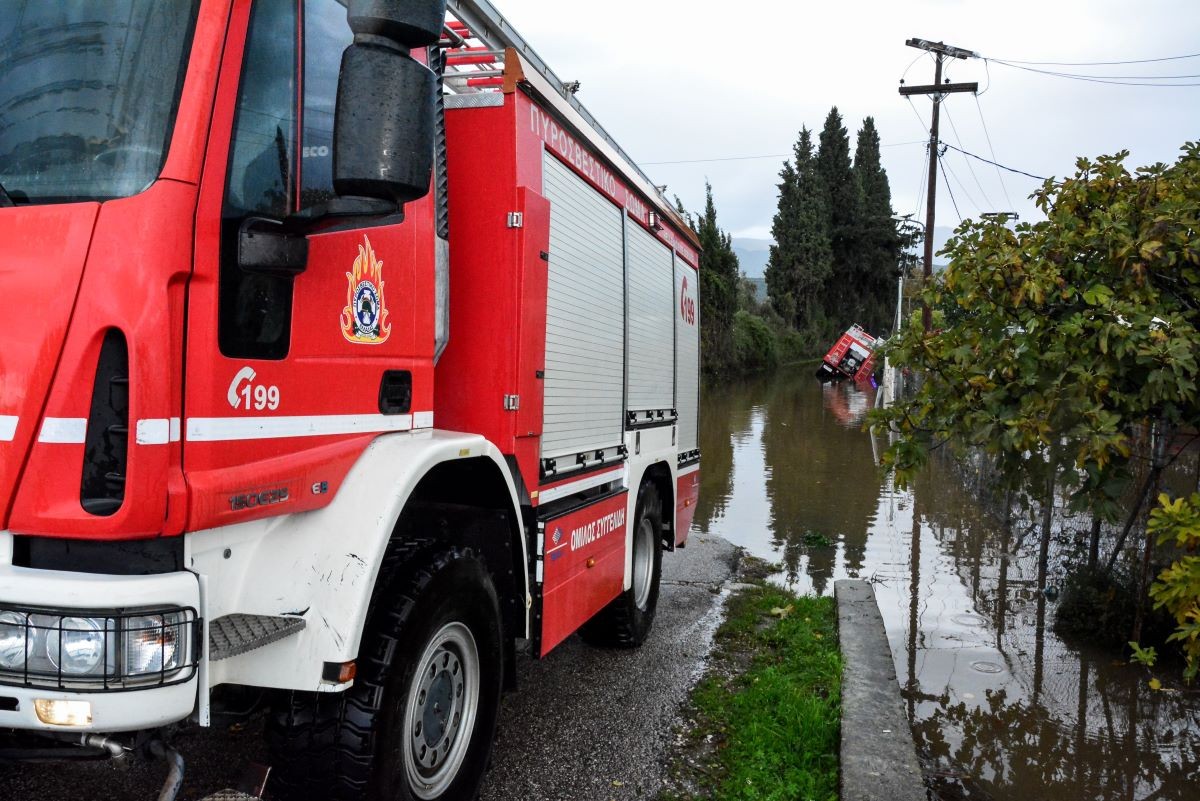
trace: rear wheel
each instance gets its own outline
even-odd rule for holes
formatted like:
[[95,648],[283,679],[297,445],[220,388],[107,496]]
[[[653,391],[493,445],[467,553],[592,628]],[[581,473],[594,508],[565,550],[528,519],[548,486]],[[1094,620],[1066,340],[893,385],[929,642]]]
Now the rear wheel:
[[417,568],[402,569],[374,613],[363,642],[355,686],[327,701],[320,694],[294,693],[272,714],[267,733],[277,776],[273,775],[275,796],[280,799],[394,799],[398,801],[444,801],[476,797],[489,759],[501,691],[503,655],[499,605],[490,575],[481,560],[470,549],[451,549],[426,555]]
[[655,616],[659,591],[662,549],[662,503],[656,487],[649,481],[644,481],[640,487],[632,536],[633,545],[631,586],[581,628],[581,636],[590,644],[609,647],[633,648],[641,645],[650,631]]

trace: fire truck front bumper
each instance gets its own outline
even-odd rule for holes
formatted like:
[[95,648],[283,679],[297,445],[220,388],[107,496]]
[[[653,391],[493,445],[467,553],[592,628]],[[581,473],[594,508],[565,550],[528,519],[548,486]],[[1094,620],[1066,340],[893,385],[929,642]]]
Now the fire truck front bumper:
[[0,559],[0,729],[36,730],[48,732],[94,731],[107,733],[151,729],[187,718],[196,708],[199,667],[203,656],[199,582],[194,574],[186,572],[132,576],[89,574],[15,567],[9,559]]

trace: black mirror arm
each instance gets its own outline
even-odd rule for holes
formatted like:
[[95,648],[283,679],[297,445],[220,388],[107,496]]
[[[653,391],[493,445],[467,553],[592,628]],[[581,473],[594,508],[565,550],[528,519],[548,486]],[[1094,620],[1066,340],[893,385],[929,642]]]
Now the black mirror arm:
[[248,216],[241,222],[238,235],[238,263],[240,268],[246,272],[288,276],[293,276],[302,273],[307,268],[308,243],[304,231],[307,226],[300,226],[293,222],[264,217]]
[[390,201],[359,197],[334,197],[325,202],[305,209],[284,219],[281,223],[289,233],[329,233],[358,228],[400,224],[405,218],[403,207]]

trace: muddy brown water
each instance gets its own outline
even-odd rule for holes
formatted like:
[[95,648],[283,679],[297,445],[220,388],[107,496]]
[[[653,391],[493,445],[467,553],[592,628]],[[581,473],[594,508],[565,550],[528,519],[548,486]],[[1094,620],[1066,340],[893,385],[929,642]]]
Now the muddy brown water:
[[1200,695],[1193,689],[1151,691],[1145,669],[1127,664],[1121,655],[1063,641],[1052,631],[1055,595],[1071,553],[1063,547],[1052,548],[1049,597],[1037,592],[1037,535],[1021,521],[1007,527],[989,515],[953,469],[937,459],[909,490],[899,491],[874,466],[878,443],[862,430],[863,417],[874,402],[874,390],[847,384],[821,386],[806,367],[768,377],[706,386],[702,394],[702,486],[695,524],[702,532],[719,534],[755,555],[783,565],[778,579],[797,591],[830,594],[836,578],[861,578],[873,581],[917,745],[938,797],[1025,801],[1072,799],[1200,799]]

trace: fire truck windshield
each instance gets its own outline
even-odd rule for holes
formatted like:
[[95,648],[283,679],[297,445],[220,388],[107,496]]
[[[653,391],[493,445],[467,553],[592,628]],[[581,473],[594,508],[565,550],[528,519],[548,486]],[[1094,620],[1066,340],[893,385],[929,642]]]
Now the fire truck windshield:
[[14,205],[112,199],[139,193],[155,180],[164,162],[183,79],[196,12],[195,2],[162,4],[153,0],[80,0],[57,4],[42,0],[0,0],[0,177],[0,181]]

